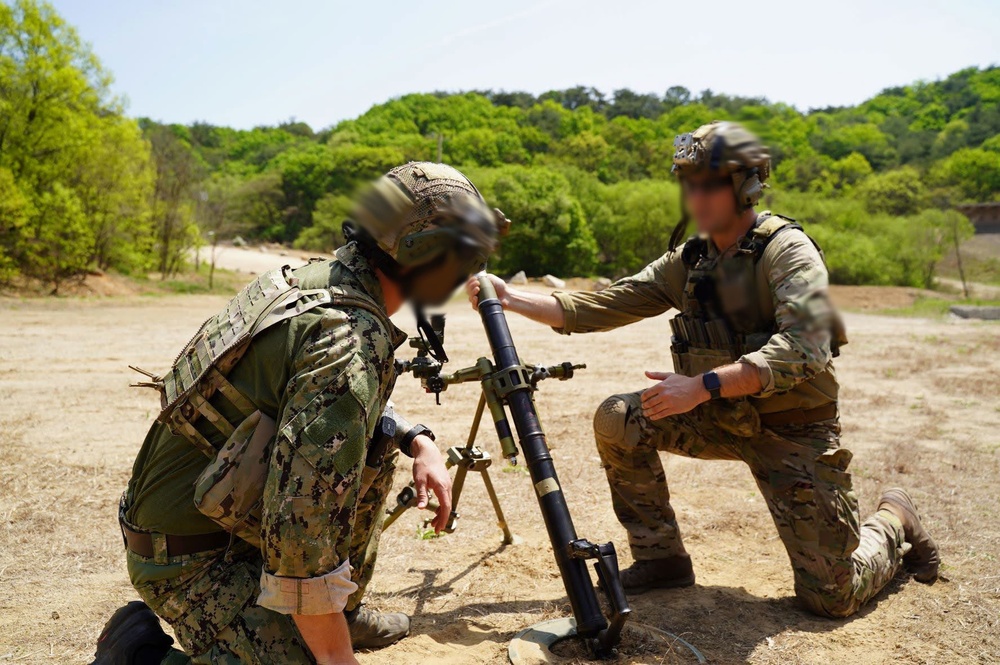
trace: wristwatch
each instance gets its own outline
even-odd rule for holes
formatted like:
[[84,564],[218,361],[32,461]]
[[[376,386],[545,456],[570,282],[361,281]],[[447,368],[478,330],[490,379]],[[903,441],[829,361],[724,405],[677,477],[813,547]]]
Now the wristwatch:
[[715,371],[710,371],[702,374],[702,381],[705,388],[709,393],[711,400],[716,400],[721,398],[721,382],[718,375]]
[[426,426],[421,424],[417,424],[408,431],[399,442],[398,446],[401,452],[412,459],[413,455],[411,449],[411,445],[413,441],[417,436],[424,435],[428,436],[432,440],[436,440],[434,433]]

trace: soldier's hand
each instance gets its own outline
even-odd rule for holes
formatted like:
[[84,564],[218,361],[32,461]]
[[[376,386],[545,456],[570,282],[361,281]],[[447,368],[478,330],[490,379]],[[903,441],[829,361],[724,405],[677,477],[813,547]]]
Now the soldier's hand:
[[666,372],[645,371],[647,378],[659,381],[641,394],[643,413],[646,417],[652,420],[658,420],[669,416],[688,412],[709,399],[710,395],[699,377],[692,377]]
[[[497,297],[504,308],[508,307],[508,291],[506,283],[500,278],[492,274],[487,274],[497,294]],[[480,286],[478,277],[474,275],[470,277],[465,286],[468,297],[473,309],[477,309],[478,305]]]
[[436,495],[439,505],[437,512],[431,523],[437,534],[444,530],[449,520],[452,502],[451,494],[452,488],[452,480],[440,451],[435,442],[425,435],[418,435],[411,443],[411,451],[414,455],[413,468],[414,485],[417,496],[417,507],[423,509],[428,505],[430,491]]

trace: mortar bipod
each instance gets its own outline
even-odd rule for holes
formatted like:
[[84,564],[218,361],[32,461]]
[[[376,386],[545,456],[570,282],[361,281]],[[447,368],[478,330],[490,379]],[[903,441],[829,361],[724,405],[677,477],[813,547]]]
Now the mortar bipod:
[[[453,533],[457,527],[459,502],[468,472],[472,471],[480,474],[495,511],[499,526],[503,533],[503,544],[514,544],[514,537],[510,530],[488,471],[493,459],[489,453],[474,444],[486,405],[486,395],[482,392],[466,446],[453,446],[447,450],[446,468],[457,467],[452,488],[452,507],[445,533]],[[407,510],[417,505],[417,498],[412,481],[398,493],[395,507],[388,511],[382,529],[387,528],[393,523]],[[426,507],[430,510],[437,510],[437,504],[432,502]]]

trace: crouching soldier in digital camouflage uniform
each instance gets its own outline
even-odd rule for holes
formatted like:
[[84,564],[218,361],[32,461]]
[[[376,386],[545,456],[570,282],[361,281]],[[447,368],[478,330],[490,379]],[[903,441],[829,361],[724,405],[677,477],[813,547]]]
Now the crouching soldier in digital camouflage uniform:
[[[658,450],[700,459],[739,460],[749,465],[791,560],[797,597],[815,614],[848,617],[883,588],[906,562],[918,580],[929,582],[937,578],[938,550],[921,525],[913,502],[903,490],[887,490],[873,516],[861,523],[848,469],[852,453],[839,445],[838,385],[831,360],[844,340],[838,318],[827,300],[828,273],[818,248],[792,219],[754,210],[769,172],[769,156],[756,137],[735,123],[715,122],[676,138],[673,168],[680,181],[686,212],[672,239],[670,251],[640,272],[601,291],[545,295],[516,291],[493,278],[504,307],[566,333],[605,331],[677,308],[679,314],[671,321],[674,372],[646,372],[657,383],[648,390],[611,396],[598,409],[594,422],[597,446],[608,477],[615,513],[628,532],[634,564],[621,572],[625,588],[637,592],[651,588],[690,586],[695,580],[691,561],[682,543]],[[678,247],[690,213],[700,233]],[[466,287],[475,303],[479,285],[472,279]],[[671,334],[664,330],[663,347]]]
[[[331,260],[269,272],[254,280],[217,315],[208,320],[177,358],[167,376],[149,381],[163,393],[164,409],[141,448],[120,509],[130,579],[145,604],[136,601],[117,611],[99,638],[96,663],[356,663],[352,648],[382,647],[408,634],[409,618],[402,614],[380,615],[360,605],[375,563],[386,497],[390,490],[398,451],[411,456],[421,507],[432,489],[441,504],[433,526],[442,530],[450,512],[451,480],[429,430],[395,415],[388,400],[395,381],[394,350],[407,337],[387,319],[406,301],[419,306],[440,303],[472,273],[482,269],[507,221],[499,211],[489,209],[472,183],[455,169],[441,164],[412,163],[392,170],[359,199],[346,243]],[[172,648],[156,617],[171,625],[185,653]]]

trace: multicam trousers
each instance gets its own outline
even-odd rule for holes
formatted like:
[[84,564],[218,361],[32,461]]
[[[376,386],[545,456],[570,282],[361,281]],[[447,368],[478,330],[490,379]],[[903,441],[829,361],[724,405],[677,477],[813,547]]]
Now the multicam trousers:
[[658,451],[702,459],[742,461],[748,465],[767,504],[794,571],[796,595],[810,611],[821,615],[840,617],[851,615],[888,583],[899,569],[906,550],[901,522],[887,511],[878,511],[861,525],[848,467],[852,454],[839,446],[839,419],[781,428],[781,432],[759,427],[755,414],[750,436],[738,435],[721,426],[710,402],[688,413],[651,421],[642,415],[640,392],[612,396],[603,402],[594,417],[597,445],[609,481],[616,515],[627,531],[634,560],[661,558],[685,553]]
[[[291,617],[257,605],[263,561],[259,549],[235,537],[233,546],[185,556],[169,557],[165,554],[148,558],[129,551],[127,557],[130,579],[142,599],[172,627],[184,652],[172,649],[163,662],[168,664],[257,663],[261,665],[314,662]],[[348,600],[347,609],[352,610],[359,605],[374,570],[387,497],[391,489],[398,450],[388,453],[379,471],[366,466],[351,536],[350,559],[353,567],[351,579],[360,587]]]

